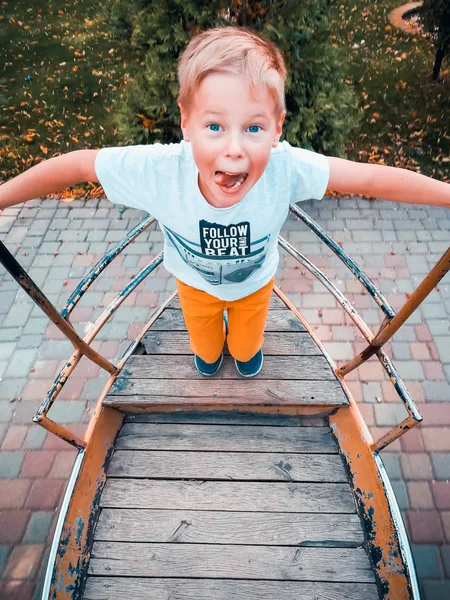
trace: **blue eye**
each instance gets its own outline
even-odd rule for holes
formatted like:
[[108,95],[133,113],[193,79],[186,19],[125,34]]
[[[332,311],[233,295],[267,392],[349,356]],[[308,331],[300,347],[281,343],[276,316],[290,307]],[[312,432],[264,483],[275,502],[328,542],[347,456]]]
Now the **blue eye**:
[[253,125],[248,128],[248,129],[250,133],[258,133],[261,128],[261,127],[257,125]]
[[218,132],[220,130],[220,126],[217,124],[212,124],[208,125],[208,127],[211,131]]

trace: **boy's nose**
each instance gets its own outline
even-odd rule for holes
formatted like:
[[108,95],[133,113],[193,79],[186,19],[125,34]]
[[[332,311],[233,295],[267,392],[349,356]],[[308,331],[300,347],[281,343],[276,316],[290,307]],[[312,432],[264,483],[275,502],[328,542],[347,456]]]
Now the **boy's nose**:
[[233,135],[228,141],[226,149],[226,156],[230,158],[241,158],[243,155],[243,151],[242,146],[238,137]]

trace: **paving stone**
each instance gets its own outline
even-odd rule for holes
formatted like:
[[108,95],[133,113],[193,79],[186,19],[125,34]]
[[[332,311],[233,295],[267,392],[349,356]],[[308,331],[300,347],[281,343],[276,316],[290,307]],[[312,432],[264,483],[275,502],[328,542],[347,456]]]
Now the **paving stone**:
[[0,423],[0,446],[3,442],[5,437],[8,430],[8,424],[6,423]]
[[392,426],[396,425],[404,419],[407,415],[406,409],[404,408],[403,404],[385,403],[381,403],[374,406],[376,420],[377,426]]
[[26,324],[22,330],[22,335],[29,335],[31,336],[38,335],[42,336],[47,328],[49,321],[46,316],[42,317],[41,316],[35,317],[29,319]]
[[[0,390],[0,400],[10,400],[11,398],[20,396],[26,382],[26,378],[16,378],[12,379],[4,378],[1,383]],[[1,415],[2,411],[0,411],[0,420],[2,420]]]
[[48,230],[43,237],[43,241],[46,242],[57,242],[61,231],[57,230]]
[[425,581],[422,583],[422,587],[424,594],[424,600],[442,600],[450,598],[450,580],[443,580],[441,581]]
[[407,484],[408,495],[410,503],[412,509],[434,509],[434,502],[429,483],[426,481],[408,481]]
[[6,328],[10,327],[12,328],[23,327],[26,323],[31,312],[33,307],[31,304],[18,304],[13,306],[9,311],[3,323],[3,327]]
[[444,363],[450,363],[450,344],[448,338],[441,338],[437,337],[434,341],[439,355],[440,360]]
[[37,354],[37,348],[30,348],[26,349],[18,349],[15,351],[5,372],[5,377],[9,377],[13,378],[18,377],[27,377],[34,362]]
[[[441,453],[432,453],[430,454],[434,472],[436,479],[441,480],[450,480],[450,452],[443,452]],[[450,439],[449,444],[450,446]]]
[[23,541],[28,544],[42,544],[46,542],[52,520],[54,516],[54,513],[50,511],[37,511],[31,515],[31,518],[26,531]]
[[411,548],[416,568],[418,578],[421,580],[426,578],[435,579],[439,579],[442,575],[442,571],[440,565],[439,549],[436,545],[422,544],[411,544]]
[[393,358],[397,361],[398,360],[410,360],[411,358],[410,344],[406,342],[399,342],[392,340],[391,345],[393,354]]
[[59,359],[62,357],[69,357],[73,348],[70,342],[66,340],[44,340],[38,352],[37,356],[40,360],[51,359]]
[[402,476],[400,466],[399,457],[397,453],[383,453],[382,457],[382,461],[389,476],[391,480],[401,480]]
[[402,454],[400,458],[403,476],[405,480],[425,480],[430,481],[433,477],[433,475],[430,457],[427,453],[410,453],[408,454]]
[[[397,502],[398,506],[399,506],[400,510],[405,510],[410,508],[409,504],[408,495],[405,483],[401,480],[392,480],[391,482]],[[395,454],[391,453],[390,456],[395,456]]]
[[43,447],[45,440],[47,436],[47,432],[44,428],[39,426],[40,425],[33,424],[28,430],[27,434],[22,447],[25,450],[40,449]]
[[[18,545],[14,547],[9,557],[7,567],[5,571],[5,579],[17,580],[28,579],[34,579],[39,568],[44,548],[43,545]],[[21,588],[20,596],[15,594],[15,598],[29,598],[28,591],[25,595]],[[12,594],[8,593],[8,597],[12,597]],[[31,591],[33,586],[28,590]]]
[[7,479],[11,479],[18,476],[20,472],[24,458],[25,453],[20,451],[2,451],[0,454],[0,478]]
[[440,548],[442,560],[446,577],[450,579],[450,545],[445,545]]
[[0,545],[0,575],[1,575],[6,564],[8,557],[10,549],[10,546],[6,545]]
[[51,419],[59,423],[79,423],[85,412],[85,401],[62,401],[60,402],[55,402],[49,412],[49,415]]
[[429,511],[423,510],[419,511],[407,511],[409,527],[408,530],[410,534],[412,541],[418,543],[442,543],[444,539],[441,522],[437,511],[427,510]]
[[448,402],[450,398],[450,385],[445,381],[424,381],[423,384],[426,400],[428,402]]
[[413,360],[406,361],[396,360],[395,365],[399,373],[401,378],[405,380],[415,380],[424,381],[425,377],[422,365],[419,361],[411,361]]

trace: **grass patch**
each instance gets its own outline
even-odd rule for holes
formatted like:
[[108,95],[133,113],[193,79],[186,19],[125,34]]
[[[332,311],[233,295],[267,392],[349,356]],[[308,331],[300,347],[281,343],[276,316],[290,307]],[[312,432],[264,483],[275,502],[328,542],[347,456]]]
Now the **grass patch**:
[[347,149],[349,158],[353,160],[378,163],[407,168],[444,181],[450,181],[450,57],[443,62],[440,83],[431,80],[434,52],[431,41],[420,34],[409,34],[391,25],[388,18],[391,11],[403,4],[402,0],[386,0],[370,3],[365,0],[331,0],[332,43],[344,48],[349,59],[346,77],[349,84],[354,86],[360,98],[360,105],[363,115],[360,132],[356,139],[349,141]]
[[23,0],[10,0],[0,4],[0,58],[4,66],[0,79],[0,178],[6,180],[44,159],[81,148],[94,148],[118,144],[117,134],[112,121],[112,106],[114,98],[119,94],[127,75],[127,62],[120,43],[109,35],[105,19],[105,6],[85,0],[35,0],[31,3]]

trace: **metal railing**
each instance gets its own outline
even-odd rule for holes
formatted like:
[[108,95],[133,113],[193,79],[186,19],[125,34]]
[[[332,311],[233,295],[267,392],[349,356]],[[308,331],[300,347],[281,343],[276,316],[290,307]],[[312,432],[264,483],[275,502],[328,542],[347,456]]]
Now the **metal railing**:
[[[291,205],[290,210],[301,220],[332,250],[357,278],[384,313],[385,318],[377,334],[373,335],[369,327],[351,304],[324,273],[283,238],[279,236],[279,245],[314,275],[336,299],[368,342],[367,348],[360,354],[336,370],[337,376],[342,377],[362,364],[373,355],[377,356],[405,407],[408,416],[370,447],[377,453],[423,419],[393,364],[381,348],[393,335],[450,269],[450,247],[397,314],[367,275],[320,226],[296,205]],[[90,345],[102,328],[128,296],[163,260],[162,252],[140,271],[110,303],[83,338],[77,334],[69,319],[71,313],[91,285],[116,256],[156,220],[149,215],[131,231],[89,271],[69,297],[61,313],[57,310],[9,252],[4,244],[0,241],[0,262],[32,299],[73,344],[74,352],[56,377],[52,386],[33,418],[34,421],[79,449],[85,448],[85,442],[65,428],[52,420],[46,415],[71,374],[84,355],[112,375],[118,374],[125,358],[116,366],[96,352]],[[151,323],[160,313],[160,307],[151,318]],[[128,356],[135,344],[124,353]]]
[[450,247],[444,254],[435,266],[405,303],[397,314],[371,280],[364,272],[323,229],[301,209],[296,205],[291,205],[290,210],[312,230],[341,260],[350,270],[365,288],[385,314],[385,318],[378,332],[375,337],[369,327],[351,304],[322,271],[279,235],[279,245],[290,254],[316,277],[336,299],[358,328],[369,344],[363,352],[344,365],[337,369],[336,373],[339,377],[343,377],[362,364],[372,356],[376,355],[403,403],[407,413],[407,417],[378,440],[371,445],[372,452],[378,452],[394,441],[404,433],[422,421],[422,417],[392,362],[380,348],[387,342],[434,288],[450,269]]
[[85,356],[112,375],[117,374],[120,369],[95,351],[90,345],[102,328],[129,295],[163,260],[163,252],[159,253],[146,267],[142,269],[124,289],[118,293],[89,330],[84,338],[80,337],[69,320],[70,314],[85,293],[100,274],[124,248],[128,245],[155,221],[154,217],[148,216],[132,230],[90,270],[67,300],[65,307],[59,312],[24,270],[2,242],[0,242],[0,262],[22,288],[67,338],[74,345],[74,351],[56,377],[44,400],[33,417],[34,421],[80,450],[86,447],[86,442],[71,432],[66,428],[56,423],[47,416],[48,412],[81,358]]

